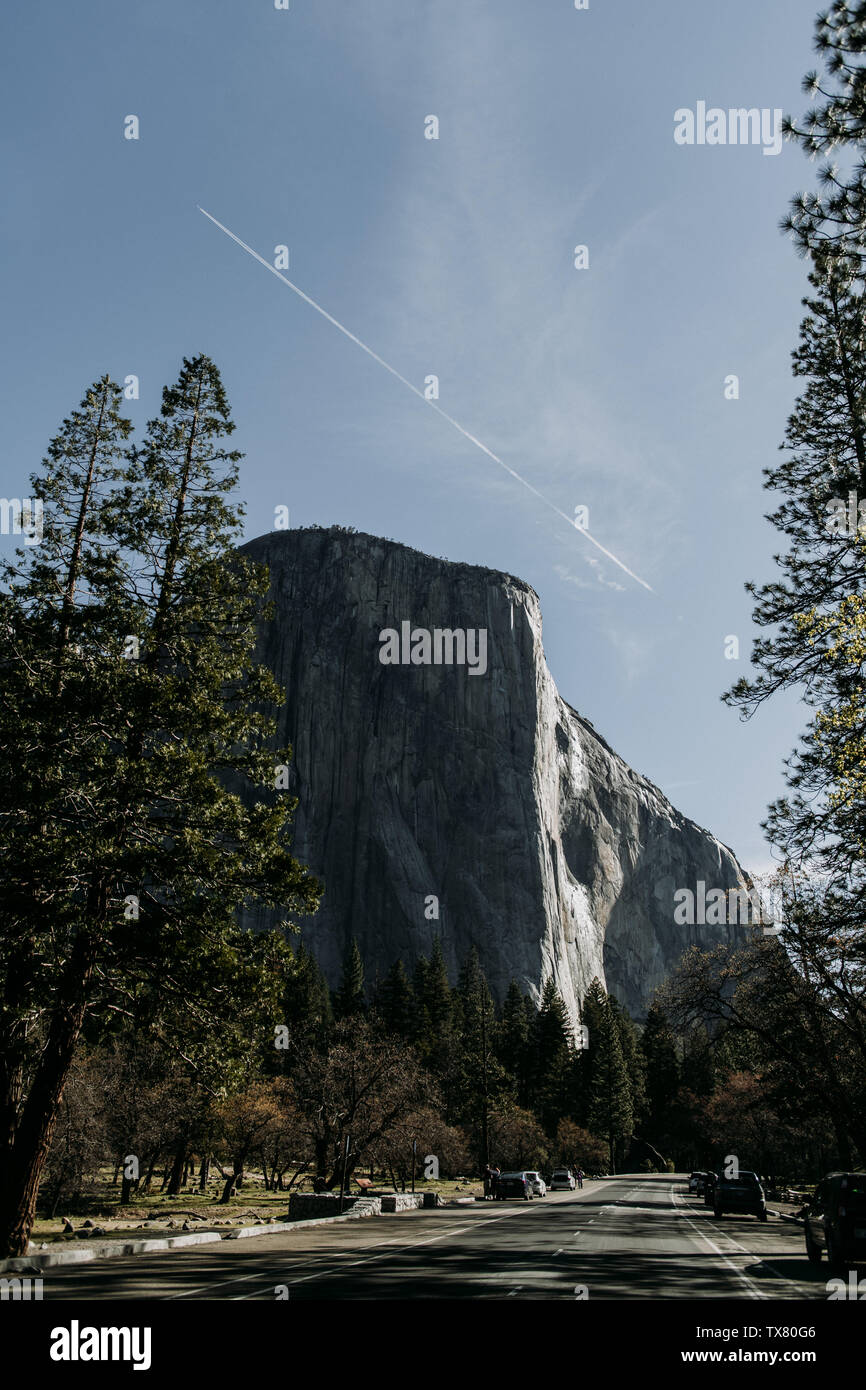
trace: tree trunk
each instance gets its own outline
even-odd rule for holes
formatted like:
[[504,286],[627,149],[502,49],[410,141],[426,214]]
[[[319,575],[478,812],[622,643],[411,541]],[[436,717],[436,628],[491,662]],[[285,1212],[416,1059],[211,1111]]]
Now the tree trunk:
[[[25,1255],[35,1218],[38,1189],[59,1111],[63,1093],[87,1010],[87,991],[93,967],[95,949],[91,933],[81,930],[58,983],[57,1004],[51,1020],[45,1045],[16,1129],[6,1144],[0,1164],[0,1259]],[[98,916],[104,895],[100,890],[93,904],[94,916]]]
[[182,1144],[175,1153],[170,1173],[167,1191],[168,1195],[175,1196],[180,1192],[186,1165],[186,1151],[185,1144]]
[[146,1177],[143,1186],[143,1192],[148,1193],[150,1192],[152,1180],[156,1165],[159,1155],[157,1150],[151,1156]]
[[56,1215],[57,1209],[63,1189],[65,1177],[65,1171],[58,1178],[50,1205],[49,1216],[52,1220]]
[[226,1179],[222,1194],[220,1198],[220,1204],[228,1204],[230,1197],[232,1188],[238,1188],[242,1179],[245,1154],[234,1159],[233,1166],[233,1170]]
[[834,1116],[832,1121],[835,1132],[840,1162],[843,1169],[852,1169],[852,1152],[850,1139],[844,1122]]
[[206,1192],[209,1168],[209,1159],[208,1155],[203,1155],[201,1159],[199,1174],[199,1191]]

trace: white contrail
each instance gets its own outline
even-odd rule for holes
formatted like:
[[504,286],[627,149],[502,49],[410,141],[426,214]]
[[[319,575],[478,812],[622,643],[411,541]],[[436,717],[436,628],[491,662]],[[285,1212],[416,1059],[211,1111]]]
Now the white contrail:
[[199,211],[258,262],[279,279],[323,317],[385,369],[451,425],[463,436],[477,447],[566,522],[572,530],[576,529],[602,553],[635,581],[652,593],[652,588],[583,528],[575,528],[573,520],[491,450],[400,373],[265,259],[198,204]]

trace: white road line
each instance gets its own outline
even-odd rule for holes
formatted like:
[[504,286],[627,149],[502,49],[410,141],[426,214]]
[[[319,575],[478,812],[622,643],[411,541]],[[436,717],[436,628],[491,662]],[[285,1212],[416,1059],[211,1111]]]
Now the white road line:
[[[193,1296],[197,1293],[206,1292],[259,1278],[264,1283],[273,1282],[293,1285],[325,1277],[340,1270],[385,1258],[384,1253],[349,1262],[341,1266],[323,1270],[296,1279],[273,1276],[269,1278],[266,1270],[260,1270],[253,1274],[233,1278],[217,1284],[208,1284],[182,1293],[165,1296],[164,1301],[174,1301]],[[455,1234],[471,1233],[480,1227],[527,1212],[521,1206],[481,1221],[469,1219],[462,1225],[423,1240],[398,1243],[401,1249],[409,1250],[439,1241]],[[398,1242],[388,1241],[365,1247],[379,1249],[385,1245],[393,1245]],[[334,1255],[326,1254],[324,1259],[332,1259]]]
[[[211,1283],[178,1293],[164,1296],[163,1301],[171,1301],[190,1297],[196,1294],[249,1281],[256,1278],[266,1278],[267,1269],[260,1269],[253,1274],[239,1275],[216,1284]],[[309,1262],[311,1252],[299,1252],[296,1256],[288,1255],[284,1259],[291,1265]],[[347,1258],[352,1251],[321,1251],[319,1257],[330,1260]],[[375,1250],[401,1242],[393,1240],[376,1242],[360,1247],[365,1250]]]
[[767,1268],[771,1270],[779,1279],[793,1287],[800,1294],[802,1298],[809,1298],[811,1295],[794,1280],[783,1274],[772,1264],[765,1259],[760,1262]]
[[808,1290],[804,1289],[797,1281],[779,1271],[769,1260],[762,1258],[758,1251],[750,1249],[739,1244],[729,1233],[725,1231],[725,1238],[742,1253],[769,1269],[780,1280],[796,1290],[801,1297],[805,1299],[810,1297]]
[[676,1194],[671,1190],[672,1205],[677,1213],[695,1232],[700,1240],[704,1241],[722,1261],[748,1289],[751,1297],[766,1300],[768,1295],[736,1266],[718,1246],[704,1234],[692,1219],[676,1205]]
[[785,1275],[767,1260],[762,1258],[758,1252],[742,1246],[726,1231],[725,1236],[728,1241],[744,1254],[750,1257],[773,1272],[776,1277],[795,1288],[803,1298],[810,1296],[796,1281]]

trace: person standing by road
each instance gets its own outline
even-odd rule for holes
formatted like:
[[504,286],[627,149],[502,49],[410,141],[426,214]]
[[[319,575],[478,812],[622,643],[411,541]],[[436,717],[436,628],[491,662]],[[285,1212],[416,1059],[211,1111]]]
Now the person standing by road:
[[491,1193],[493,1198],[495,1199],[497,1195],[498,1185],[500,1174],[500,1170],[498,1166],[494,1166],[491,1171]]
[[492,1170],[488,1161],[483,1171],[483,1188],[485,1201],[491,1199],[492,1195]]
[[576,1175],[579,1189],[583,1189],[584,1171],[579,1167]]

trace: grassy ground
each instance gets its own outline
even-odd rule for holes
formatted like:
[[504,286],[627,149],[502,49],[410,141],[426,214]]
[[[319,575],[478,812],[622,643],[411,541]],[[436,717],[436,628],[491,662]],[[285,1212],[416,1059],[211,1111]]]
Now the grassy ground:
[[[220,1178],[209,1184],[206,1193],[199,1192],[197,1185],[189,1185],[176,1196],[167,1196],[156,1191],[149,1194],[133,1193],[131,1203],[122,1209],[119,1205],[120,1185],[113,1186],[109,1174],[67,1208],[60,1204],[56,1218],[38,1217],[31,1236],[33,1245],[60,1243],[81,1244],[96,1227],[105,1232],[94,1239],[160,1236],[166,1233],[180,1233],[186,1221],[193,1232],[235,1225],[252,1225],[288,1219],[289,1192],[285,1191],[266,1191],[261,1175],[254,1172],[246,1177],[241,1190],[224,1205],[219,1202],[224,1182]],[[437,1191],[443,1198],[482,1195],[482,1183],[468,1180],[419,1181],[416,1177],[416,1189]],[[393,1191],[391,1183],[376,1174],[374,1191]],[[63,1233],[63,1219],[67,1215],[80,1235]],[[292,1190],[310,1192],[313,1185],[308,1181]],[[356,1196],[360,1190],[352,1181],[349,1192]],[[85,1220],[93,1223],[85,1228]]]

